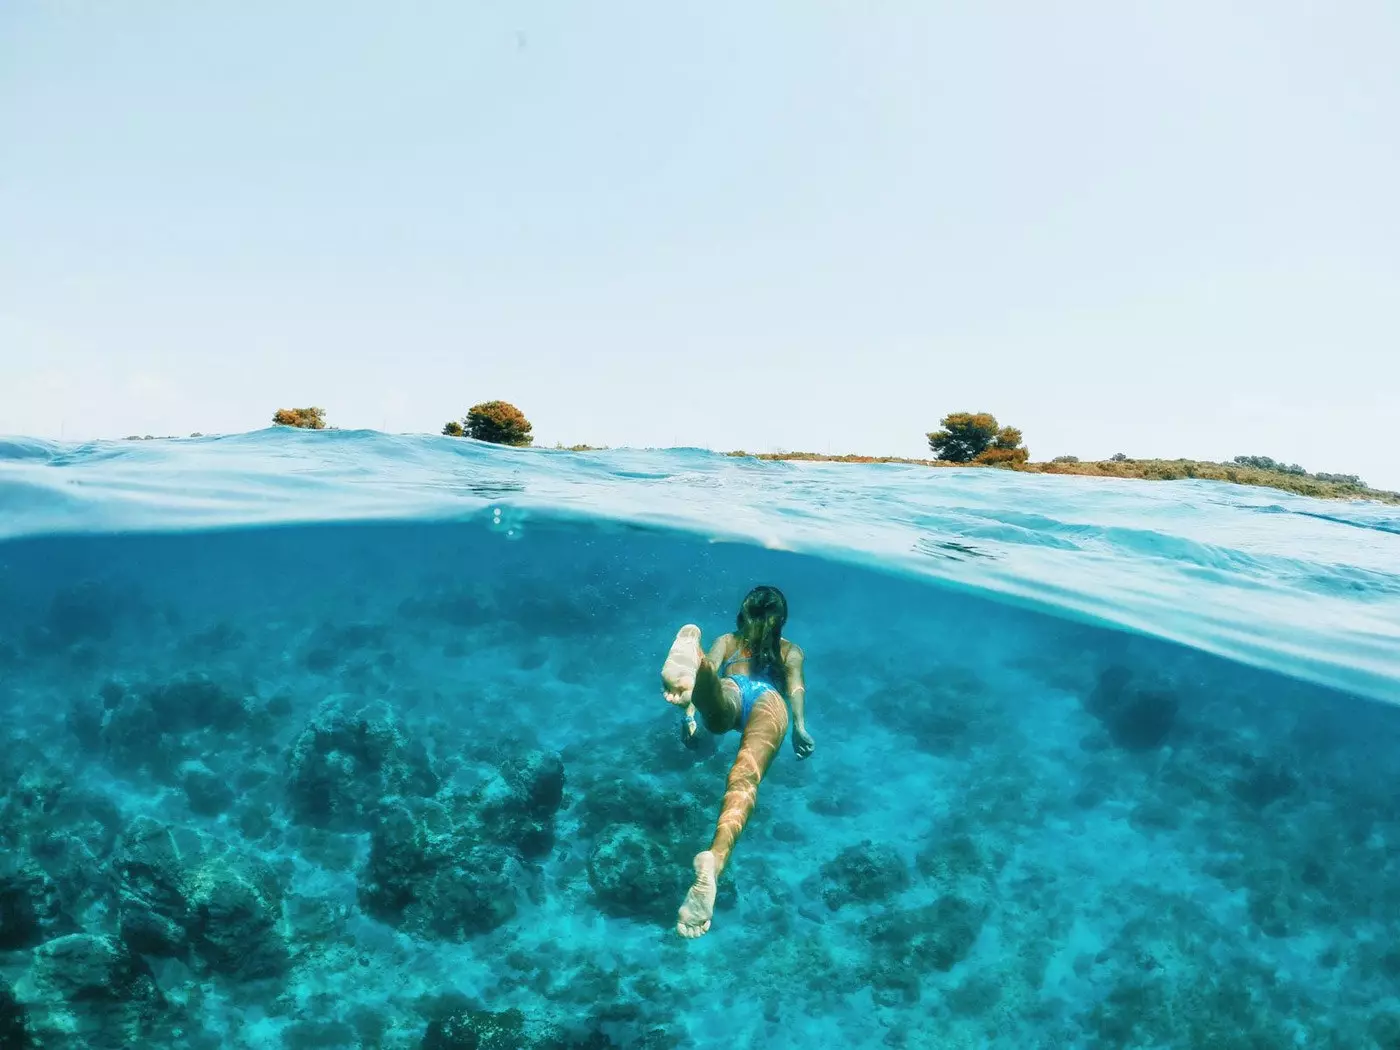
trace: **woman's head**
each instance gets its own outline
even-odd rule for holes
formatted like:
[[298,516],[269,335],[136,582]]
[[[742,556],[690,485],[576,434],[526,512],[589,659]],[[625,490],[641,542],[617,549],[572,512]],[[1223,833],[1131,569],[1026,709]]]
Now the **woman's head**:
[[787,603],[781,591],[772,586],[757,586],[746,595],[741,604],[736,619],[736,633],[744,648],[751,656],[754,673],[780,690],[785,690],[786,677],[782,655],[782,632],[787,616]]
[[736,627],[741,636],[746,634],[753,625],[771,623],[778,631],[784,626],[787,615],[787,603],[781,591],[774,586],[760,585],[753,588],[742,601],[736,620]]

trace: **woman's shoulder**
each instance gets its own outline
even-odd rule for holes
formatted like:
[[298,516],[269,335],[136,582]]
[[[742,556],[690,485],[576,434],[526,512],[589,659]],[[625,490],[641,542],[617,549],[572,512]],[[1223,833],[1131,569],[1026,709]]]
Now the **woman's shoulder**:
[[803,649],[794,642],[788,639],[782,639],[782,655],[785,660],[792,658],[802,659],[806,657]]

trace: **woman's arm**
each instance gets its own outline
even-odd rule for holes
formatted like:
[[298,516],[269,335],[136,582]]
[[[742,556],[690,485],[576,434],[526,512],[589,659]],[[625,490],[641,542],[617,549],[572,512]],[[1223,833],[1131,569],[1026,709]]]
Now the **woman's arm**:
[[804,653],[797,645],[789,643],[788,651],[784,660],[787,673],[787,697],[791,706],[793,717],[793,740],[794,748],[799,758],[807,758],[814,750],[814,741],[807,731],[805,721],[805,698]]
[[732,637],[732,633],[726,633],[718,637],[714,642],[707,657],[707,661],[712,670],[718,674],[719,670],[729,653]]

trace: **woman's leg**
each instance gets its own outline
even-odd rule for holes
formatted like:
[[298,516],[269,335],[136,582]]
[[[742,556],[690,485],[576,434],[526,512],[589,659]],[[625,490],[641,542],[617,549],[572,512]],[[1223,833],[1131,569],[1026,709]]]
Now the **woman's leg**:
[[789,724],[787,706],[779,694],[769,689],[755,702],[742,735],[740,747],[728,776],[725,793],[710,852],[714,855],[717,875],[722,874],[734,846],[741,834],[755,806],[758,786],[786,736]]
[[716,891],[716,880],[727,865],[729,857],[755,806],[758,785],[782,743],[788,728],[788,709],[781,696],[770,690],[755,702],[744,730],[739,750],[729,774],[720,814],[710,849],[698,854],[694,861],[696,880],[680,909],[677,927],[679,933],[686,938],[699,937],[709,930]]
[[668,701],[678,706],[692,705],[699,713],[707,729],[714,733],[728,732],[737,723],[741,702],[736,685],[731,681],[721,679],[704,654],[701,644],[701,632],[697,626],[688,624],[681,628],[672,646],[662,670],[663,691]]

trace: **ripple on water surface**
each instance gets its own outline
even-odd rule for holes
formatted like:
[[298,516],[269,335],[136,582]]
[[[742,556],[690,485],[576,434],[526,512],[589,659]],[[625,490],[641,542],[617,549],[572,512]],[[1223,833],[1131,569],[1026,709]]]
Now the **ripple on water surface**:
[[578,452],[503,449],[459,439],[349,432],[266,431],[221,438],[65,445],[23,438],[0,443],[0,537],[321,521],[492,516],[493,507],[640,522],[864,563],[1140,632],[1382,699],[1400,700],[1400,520],[1391,506],[1358,502],[1327,502],[1271,490],[1201,481],[1151,482],[883,464],[768,463],[687,449]]

